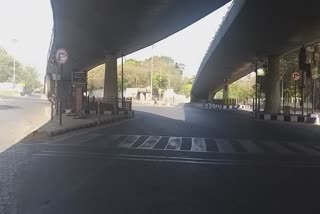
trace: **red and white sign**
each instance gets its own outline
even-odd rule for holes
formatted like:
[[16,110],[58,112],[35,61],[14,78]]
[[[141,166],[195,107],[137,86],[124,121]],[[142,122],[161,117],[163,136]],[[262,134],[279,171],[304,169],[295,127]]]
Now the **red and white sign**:
[[294,72],[292,75],[292,77],[294,81],[298,81],[300,78],[300,73],[298,72]]
[[61,64],[65,64],[67,61],[69,56],[68,55],[67,51],[64,49],[58,49],[55,56],[56,60],[57,63]]

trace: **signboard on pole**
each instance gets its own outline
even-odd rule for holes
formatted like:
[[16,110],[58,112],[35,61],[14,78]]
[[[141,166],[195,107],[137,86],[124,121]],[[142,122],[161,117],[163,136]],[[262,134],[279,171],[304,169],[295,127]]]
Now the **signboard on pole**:
[[294,72],[292,75],[292,77],[294,81],[298,81],[300,78],[300,73],[298,72]]
[[86,72],[73,72],[72,81],[73,79],[73,84],[77,85],[81,85],[86,84]]
[[69,57],[67,52],[66,50],[61,48],[62,49],[58,49],[55,56],[56,62],[59,64],[64,64],[68,61],[68,57]]

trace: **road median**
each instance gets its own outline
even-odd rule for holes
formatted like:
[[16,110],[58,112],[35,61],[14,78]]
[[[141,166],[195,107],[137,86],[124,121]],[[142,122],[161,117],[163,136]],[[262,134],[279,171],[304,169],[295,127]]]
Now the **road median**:
[[132,118],[134,115],[133,111],[129,111],[128,114],[110,115],[101,115],[100,119],[93,115],[89,115],[85,118],[81,119],[75,119],[72,117],[63,114],[62,122],[61,126],[58,119],[54,119],[53,121],[49,121],[41,127],[35,130],[23,139],[23,142],[31,142],[37,140],[41,140],[52,137],[79,130],[97,126],[100,126],[104,124],[108,124],[113,123],[118,121]]

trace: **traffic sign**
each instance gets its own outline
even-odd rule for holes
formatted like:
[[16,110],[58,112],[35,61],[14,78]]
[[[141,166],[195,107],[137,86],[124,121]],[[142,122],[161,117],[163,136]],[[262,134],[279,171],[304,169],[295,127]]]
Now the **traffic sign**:
[[66,50],[61,48],[62,49],[58,49],[55,56],[56,62],[60,64],[65,64],[67,62],[68,58],[68,54]]
[[300,78],[300,73],[298,72],[294,72],[292,75],[292,77],[294,81],[298,81]]

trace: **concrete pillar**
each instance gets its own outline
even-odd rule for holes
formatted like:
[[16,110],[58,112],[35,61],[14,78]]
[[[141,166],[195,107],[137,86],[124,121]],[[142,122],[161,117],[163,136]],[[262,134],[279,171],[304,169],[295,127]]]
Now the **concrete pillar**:
[[281,102],[280,93],[280,60],[279,56],[269,56],[268,59],[268,70],[265,77],[265,93],[266,97],[265,106],[265,112],[272,113],[280,113],[280,106]]
[[209,92],[208,97],[208,102],[212,102],[214,98],[214,93],[213,92]]
[[227,79],[226,78],[225,83],[223,90],[223,96],[224,104],[227,105],[228,104],[229,94],[229,84]]
[[117,56],[114,54],[110,54],[105,57],[105,72],[104,91],[104,98],[108,100],[113,100],[118,97],[118,93],[117,74]]

